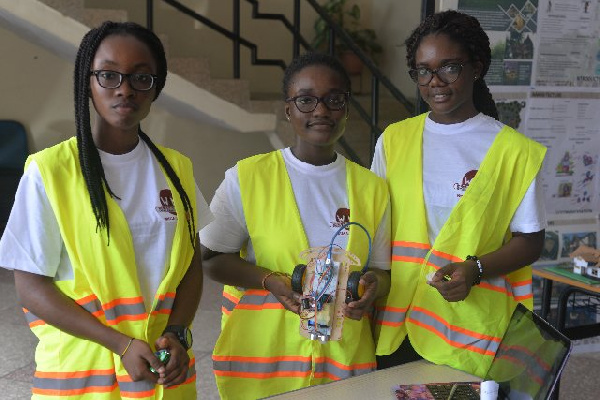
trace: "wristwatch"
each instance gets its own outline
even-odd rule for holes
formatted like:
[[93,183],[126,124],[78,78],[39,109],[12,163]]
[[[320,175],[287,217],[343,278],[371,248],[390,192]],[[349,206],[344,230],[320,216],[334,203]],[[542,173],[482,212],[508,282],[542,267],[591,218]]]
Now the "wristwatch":
[[169,325],[163,330],[163,335],[168,332],[175,334],[181,344],[186,350],[190,349],[193,343],[193,339],[191,330],[187,326],[179,325]]

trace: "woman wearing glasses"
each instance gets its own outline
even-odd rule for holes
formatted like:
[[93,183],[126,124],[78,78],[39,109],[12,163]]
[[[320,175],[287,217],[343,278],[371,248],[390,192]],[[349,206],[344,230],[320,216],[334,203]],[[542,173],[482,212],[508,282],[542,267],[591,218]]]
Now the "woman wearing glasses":
[[[296,135],[295,146],[242,160],[227,172],[211,203],[215,220],[201,231],[204,264],[212,278],[225,284],[222,331],[213,353],[213,365],[220,396],[225,399],[261,398],[283,392],[366,373],[375,369],[374,345],[367,312],[375,299],[386,294],[389,288],[390,249],[389,244],[388,194],[385,182],[369,171],[347,160],[333,149],[344,132],[348,111],[350,81],[344,69],[336,59],[327,55],[308,53],[293,60],[284,74],[285,113]],[[341,340],[322,343],[300,336],[299,295],[291,290],[290,278],[295,266],[303,261],[298,254],[309,247],[327,246],[338,229],[350,219],[363,225],[373,239],[370,264],[373,268],[361,276],[365,291],[361,299],[347,303]],[[352,225],[335,239],[335,244],[357,255],[364,265],[368,256],[369,241],[360,229]]]
[[[202,271],[197,231],[210,220],[210,211],[195,183],[190,160],[174,150],[155,145],[141,129],[140,124],[165,85],[167,67],[163,46],[155,34],[138,24],[105,22],[101,27],[90,30],[82,40],[75,62],[75,114],[77,133],[75,137],[31,156],[20,184],[8,225],[0,243],[0,265],[14,270],[17,291],[31,328],[40,340],[36,353],[36,368],[32,390],[34,399],[78,396],[96,399],[187,399],[196,398],[194,366],[189,329],[202,291]],[[168,351],[170,359],[162,363],[153,352],[159,349]],[[95,112],[94,122],[90,123],[90,98]]]
[[517,301],[532,307],[531,268],[527,267],[539,257],[544,240],[545,214],[540,184],[537,178],[545,153],[544,147],[498,121],[494,101],[483,79],[492,61],[488,38],[475,18],[455,11],[447,11],[427,17],[406,41],[410,75],[418,86],[420,94],[430,108],[430,112],[390,125],[377,143],[372,170],[387,179],[392,199],[392,237],[393,243],[392,282],[387,304],[377,316],[380,328],[377,352],[379,369],[423,357],[435,363],[446,364],[479,376],[485,376]]

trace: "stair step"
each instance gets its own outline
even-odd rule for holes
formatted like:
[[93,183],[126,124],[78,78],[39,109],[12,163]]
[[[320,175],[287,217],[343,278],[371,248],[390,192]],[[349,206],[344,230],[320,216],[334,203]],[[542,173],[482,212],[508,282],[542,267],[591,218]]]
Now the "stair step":
[[87,26],[92,28],[99,27],[104,21],[124,22],[128,21],[128,15],[127,11],[123,10],[105,9],[85,9],[83,15],[81,22]]
[[250,102],[250,107],[248,111],[255,113],[275,113],[275,114],[279,113],[280,109],[283,109],[283,104],[281,100],[256,100],[252,99]]
[[53,8],[62,14],[70,17],[80,22],[82,22],[85,12],[84,4],[84,0],[39,0],[40,2],[45,4],[48,6]]
[[176,58],[172,58],[168,60],[169,68],[170,72],[177,74],[199,87],[210,90],[211,86],[210,67],[209,62],[206,58],[186,57],[178,57]]
[[231,79],[211,79],[210,84],[209,91],[227,101],[238,105],[246,110],[250,110],[250,98],[249,81],[240,79],[239,80]]

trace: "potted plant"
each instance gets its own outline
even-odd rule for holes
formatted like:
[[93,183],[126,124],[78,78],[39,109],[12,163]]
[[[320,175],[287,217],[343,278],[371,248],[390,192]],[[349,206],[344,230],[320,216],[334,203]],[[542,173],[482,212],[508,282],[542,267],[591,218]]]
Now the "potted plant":
[[[372,29],[361,27],[360,20],[361,12],[360,7],[356,4],[349,6],[346,0],[328,0],[321,6],[340,27],[345,30],[359,48],[372,58],[382,52],[382,46],[378,43],[376,32]],[[337,55],[344,64],[349,74],[354,75],[360,74],[362,70],[362,63],[358,57],[351,51],[347,45],[338,39],[336,40],[335,51]],[[330,32],[327,22],[319,16],[314,23],[315,36],[311,44],[313,48],[322,50],[328,45]]]

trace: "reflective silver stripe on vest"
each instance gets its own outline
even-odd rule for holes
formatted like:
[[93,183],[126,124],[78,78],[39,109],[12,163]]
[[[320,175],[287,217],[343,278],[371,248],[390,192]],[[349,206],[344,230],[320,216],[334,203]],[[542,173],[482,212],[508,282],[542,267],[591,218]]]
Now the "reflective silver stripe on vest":
[[155,307],[153,311],[155,312],[162,313],[170,313],[173,307],[174,301],[174,294],[170,295],[169,293],[168,295],[162,296],[158,299]]
[[405,322],[406,314],[406,309],[395,308],[391,307],[381,307],[377,309],[376,325],[377,324],[381,325],[398,326]]
[[[79,390],[81,394],[88,393],[105,393],[109,388],[116,387],[116,379],[114,372],[90,371],[87,373],[83,371],[68,373],[57,373],[65,376],[64,378],[56,377],[49,377],[43,375],[55,375],[46,373],[34,374],[32,390],[35,392],[37,388],[42,391],[45,390],[66,391],[70,391]],[[66,377],[72,375],[75,377]],[[65,392],[65,395],[70,394]]]
[[448,343],[453,346],[462,348],[479,353],[493,356],[499,347],[500,338],[493,338],[488,335],[471,335],[466,332],[461,332],[451,329],[447,323],[443,322],[438,318],[433,317],[431,312],[426,312],[426,310],[415,307],[410,312],[409,321],[432,332]]
[[506,360],[507,364],[507,368],[512,367],[511,371],[521,368],[525,369],[530,379],[540,385],[543,385],[545,380],[548,376],[552,368],[548,363],[534,355],[527,349],[520,346],[501,346],[496,356],[499,359]]
[[532,286],[531,281],[521,285],[517,284],[512,284],[508,279],[501,277],[497,277],[490,279],[484,279],[479,286],[482,288],[495,291],[506,295],[511,296],[517,301],[523,300],[532,297]]
[[528,282],[524,284],[512,284],[511,286],[512,290],[512,294],[515,299],[515,300],[519,301],[533,297],[532,286],[532,284],[530,280],[529,282]]
[[249,309],[276,308],[283,308],[282,304],[277,300],[277,298],[268,291],[262,290],[248,290],[242,297],[239,302],[237,306],[238,308]]
[[286,357],[231,357],[241,359],[238,361],[233,360],[225,361],[220,361],[213,357],[213,368],[218,375],[221,372],[228,376],[236,376],[252,378],[264,378],[275,375],[281,374],[289,377],[291,372],[296,374],[305,375],[311,372],[311,360],[307,357],[287,357],[291,359],[286,361]]
[[81,307],[90,313],[96,316],[101,313],[103,312],[101,304],[98,299],[94,297],[94,298],[82,303],[81,304],[78,300],[77,302]]
[[334,380],[339,380],[344,379],[374,371],[376,367],[376,363],[368,364],[360,364],[342,368],[339,363],[329,359],[318,359],[315,365],[315,377],[320,378],[324,377]]
[[41,319],[29,311],[25,309],[23,309],[25,317],[26,320],[30,327],[31,327],[44,324],[46,323]]
[[124,320],[134,320],[145,319],[147,315],[146,314],[145,306],[142,301],[137,303],[129,304],[118,304],[110,308],[105,308],[105,317],[108,325],[112,325],[117,324]]
[[428,264],[440,268],[452,262],[459,262],[463,261],[461,259],[455,258],[450,255],[445,256],[439,255],[434,252],[433,251],[428,260]]
[[429,249],[415,247],[411,247],[395,244],[394,244],[392,248],[392,257],[397,257],[402,258],[406,257],[424,260],[429,250]]
[[153,395],[155,390],[155,383],[148,381],[140,381],[136,382],[130,381],[118,381],[119,388],[123,395],[127,395],[132,393],[151,392],[146,395],[148,396]]
[[[483,279],[480,287],[486,289],[502,293],[508,296],[512,296],[515,300],[519,301],[532,297],[532,287],[531,283],[520,285],[512,284],[508,279],[501,277],[490,279]],[[449,263],[454,262],[462,262],[463,260],[455,256],[448,254],[444,254],[437,251],[432,251],[426,264],[439,268],[443,267]],[[393,254],[402,257],[418,258],[424,260],[428,250],[402,246],[394,246]]]
[[234,311],[233,310],[237,304],[237,302],[234,302],[227,298],[228,297],[223,296],[222,304],[222,308],[228,312]]

